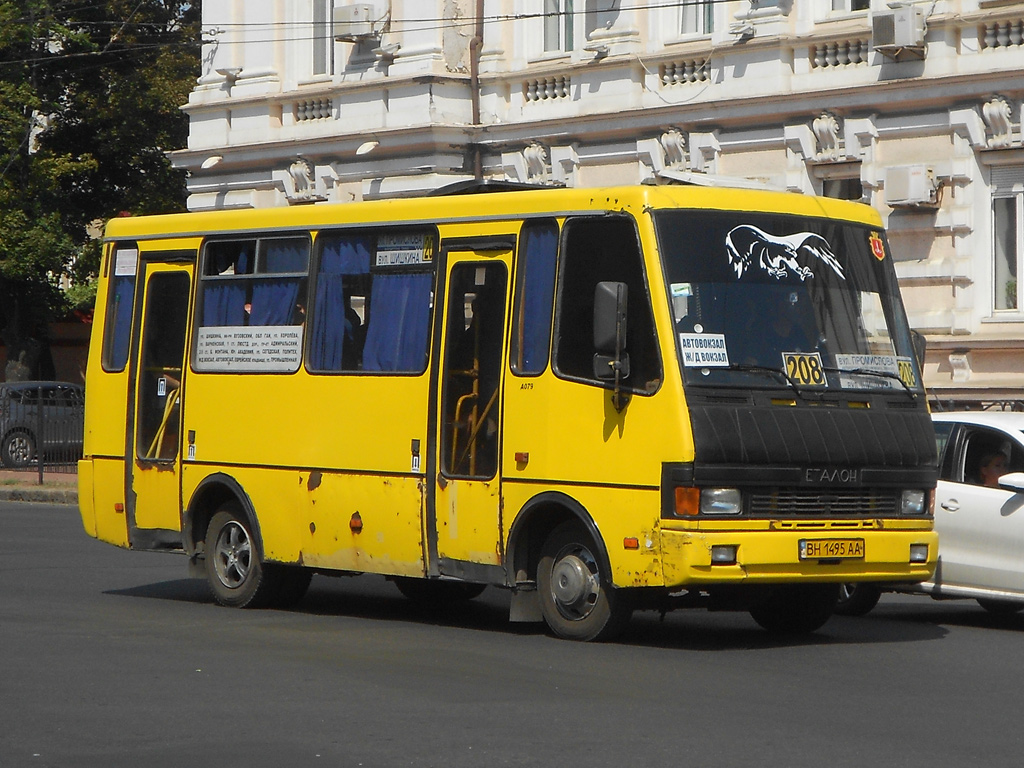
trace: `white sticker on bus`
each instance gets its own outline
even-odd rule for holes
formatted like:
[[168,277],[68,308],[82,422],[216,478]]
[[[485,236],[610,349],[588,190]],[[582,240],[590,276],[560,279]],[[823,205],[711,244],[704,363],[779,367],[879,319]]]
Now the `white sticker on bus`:
[[679,335],[684,367],[729,367],[729,362],[727,348],[724,334],[679,333]]
[[297,370],[301,361],[303,325],[289,326],[222,326],[200,327],[197,337],[195,367],[196,371],[217,372],[292,372]]
[[425,244],[427,236],[422,233],[408,234],[381,234],[378,238],[375,261],[375,265],[379,267],[429,264],[430,256]]
[[118,249],[115,253],[114,276],[133,276],[137,274],[138,254],[138,250],[134,248],[129,249]]
[[869,388],[882,389],[899,388],[903,385],[898,382],[899,370],[897,357],[890,355],[850,354],[836,354],[835,358],[836,364],[841,372],[848,372],[865,371],[889,375],[896,377],[890,380],[883,377],[877,377],[872,380],[868,380],[864,377],[854,379],[847,376],[840,376],[840,385],[844,388]]

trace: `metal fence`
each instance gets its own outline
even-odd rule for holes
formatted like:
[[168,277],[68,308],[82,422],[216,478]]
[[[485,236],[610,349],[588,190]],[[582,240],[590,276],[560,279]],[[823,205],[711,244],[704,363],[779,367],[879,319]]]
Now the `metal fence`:
[[43,473],[73,473],[77,471],[77,460],[81,458],[84,426],[84,392],[81,386],[60,382],[20,382],[0,384],[0,464],[4,469],[37,473],[41,483]]

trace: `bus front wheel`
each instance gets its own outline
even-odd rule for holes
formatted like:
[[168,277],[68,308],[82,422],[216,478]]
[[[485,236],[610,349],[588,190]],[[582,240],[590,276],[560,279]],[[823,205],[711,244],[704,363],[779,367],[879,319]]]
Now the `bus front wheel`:
[[297,602],[301,598],[309,584],[310,573],[301,569],[262,564],[249,524],[234,503],[222,507],[212,518],[207,531],[205,547],[205,563],[207,578],[214,599],[222,605],[230,607],[252,607],[280,606]]
[[777,585],[770,588],[764,597],[752,606],[749,613],[759,625],[770,632],[784,634],[807,634],[815,631],[825,624],[834,611],[839,593],[838,584],[797,584],[795,585]]
[[626,594],[610,585],[609,574],[603,573],[598,559],[595,555],[597,548],[578,524],[566,523],[553,530],[542,546],[537,576],[537,585],[543,618],[553,633],[562,638],[586,641],[613,639],[624,628],[632,612],[631,605]]

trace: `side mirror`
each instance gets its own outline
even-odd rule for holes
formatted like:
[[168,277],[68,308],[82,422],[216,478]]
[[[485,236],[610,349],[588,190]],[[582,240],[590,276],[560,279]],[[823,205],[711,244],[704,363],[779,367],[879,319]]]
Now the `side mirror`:
[[616,411],[621,411],[625,406],[628,399],[621,390],[621,381],[630,375],[629,357],[626,351],[628,288],[625,283],[607,281],[596,284],[594,298],[594,346],[595,352],[593,362],[595,378],[614,381],[613,397],[612,401]]
[[629,374],[629,359],[625,352],[627,323],[628,288],[625,283],[606,281],[597,284],[594,297],[594,376],[600,379],[612,379],[627,378]]
[[1000,477],[998,483],[1000,488],[1017,493],[1024,493],[1024,472],[1011,472]]

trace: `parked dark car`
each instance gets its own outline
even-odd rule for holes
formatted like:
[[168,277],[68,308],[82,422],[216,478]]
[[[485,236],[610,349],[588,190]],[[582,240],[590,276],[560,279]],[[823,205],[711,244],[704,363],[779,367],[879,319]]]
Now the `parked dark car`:
[[84,426],[84,390],[81,385],[63,382],[43,381],[4,382],[0,386],[0,461],[4,467],[17,468],[28,466],[36,461],[41,445],[44,462],[67,463],[77,461],[81,456]]

